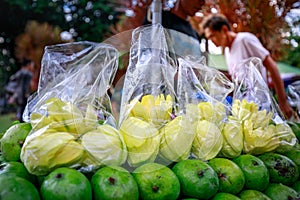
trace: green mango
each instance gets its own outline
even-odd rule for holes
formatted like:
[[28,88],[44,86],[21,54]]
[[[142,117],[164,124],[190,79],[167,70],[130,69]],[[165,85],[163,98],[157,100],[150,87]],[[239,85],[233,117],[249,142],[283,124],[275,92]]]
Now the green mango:
[[131,174],[125,168],[114,166],[115,167],[106,166],[96,171],[96,173],[92,177],[91,182],[94,200],[116,199],[121,200],[139,200],[139,193],[137,184],[135,180]]
[[0,176],[0,199],[11,200],[15,200],[19,199],[26,200],[40,200],[40,197],[38,191],[34,185],[32,183],[25,179],[20,177],[6,176]]
[[180,181],[181,189],[181,193],[186,196],[201,199],[208,199],[212,197],[217,193],[219,186],[219,181],[217,173],[205,162],[200,160],[195,159],[193,160],[184,160],[177,163],[173,166],[172,170],[176,175]]
[[299,176],[299,171],[297,166],[292,160],[285,156],[277,153],[268,152],[270,153],[265,153],[259,156],[258,156],[264,163],[267,167],[269,172],[270,178],[270,182],[277,183],[281,183],[287,185],[291,185],[296,182]]
[[20,159],[21,150],[24,142],[27,136],[30,132],[32,128],[30,123],[18,123],[13,125],[5,132],[5,133],[1,139],[1,150],[3,158],[7,161],[19,161]]
[[295,190],[290,187],[280,183],[271,183],[265,191],[264,193],[270,198],[273,200],[279,200],[300,199],[300,195]]

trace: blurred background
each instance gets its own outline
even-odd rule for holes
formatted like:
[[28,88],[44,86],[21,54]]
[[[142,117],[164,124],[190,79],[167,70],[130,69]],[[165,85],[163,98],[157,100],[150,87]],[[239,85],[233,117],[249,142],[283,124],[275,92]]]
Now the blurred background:
[[[31,87],[32,93],[37,90],[43,53],[45,46],[56,44],[79,41],[86,41],[101,42],[119,33],[136,28],[141,25],[149,7],[150,1],[144,0],[0,0],[0,124],[0,132],[4,131],[14,119],[15,105],[7,105],[5,101],[5,88],[10,76],[20,69],[20,62],[24,58],[34,61],[35,65]],[[271,53],[273,57],[277,62],[286,86],[300,79],[300,0],[206,0],[205,6],[188,20],[202,38],[202,33],[199,25],[204,17],[210,13],[222,13],[228,18],[235,32],[248,31],[256,35],[262,43]],[[203,38],[201,42],[201,49],[204,55],[208,56],[212,66],[215,66],[226,73],[227,69],[222,54],[222,49],[217,48]],[[171,9],[177,0],[163,0],[163,9]],[[123,71],[127,68],[120,66],[119,71]]]

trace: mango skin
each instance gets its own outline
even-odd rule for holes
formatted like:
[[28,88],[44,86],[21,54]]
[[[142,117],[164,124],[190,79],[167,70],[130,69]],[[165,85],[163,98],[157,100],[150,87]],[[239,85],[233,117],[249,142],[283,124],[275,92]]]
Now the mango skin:
[[27,136],[30,132],[32,128],[30,123],[18,123],[13,125],[4,133],[4,134],[0,141],[1,143],[1,150],[3,158],[7,161],[19,161],[21,152],[22,146]]
[[290,187],[280,183],[271,183],[265,191],[264,193],[270,198],[273,200],[293,199],[299,199],[300,197],[300,196],[295,190]]
[[208,164],[203,161],[199,160],[184,160],[177,163],[173,166],[172,170],[176,175],[180,181],[181,189],[181,193],[186,196],[201,199],[209,199],[217,193],[219,186],[219,181],[218,177],[216,173]]
[[234,162],[240,167],[244,174],[245,178],[245,184],[244,188],[247,189],[260,191],[264,191],[268,185],[269,184],[269,180],[270,178],[268,169],[262,160],[257,157],[253,155],[247,154],[243,154],[233,159],[233,163]]
[[180,192],[180,183],[177,177],[173,171],[168,167],[161,164],[155,163],[147,163],[135,169],[132,174],[136,181],[138,185],[140,196],[141,199],[156,200],[164,200],[166,199],[170,200],[174,200],[178,199]]
[[123,200],[139,200],[139,193],[137,184],[135,180],[131,174],[125,169],[121,167],[114,166],[114,167],[110,166],[106,166],[96,171],[96,173],[92,177],[91,182],[94,200],[116,199]]
[[211,159],[208,163],[214,170],[217,174],[219,178],[219,192],[228,193],[234,194],[235,195],[239,193],[243,188],[245,183],[245,177],[242,171],[239,166],[232,161],[228,159],[224,158],[213,158],[215,159]]
[[299,176],[299,172],[298,167],[292,160],[285,156],[277,153],[273,153],[272,152],[268,153],[265,153],[259,156],[258,156],[264,163],[267,167],[269,172],[270,178],[270,182],[277,183],[281,183],[285,185],[289,186],[295,183],[297,180]]

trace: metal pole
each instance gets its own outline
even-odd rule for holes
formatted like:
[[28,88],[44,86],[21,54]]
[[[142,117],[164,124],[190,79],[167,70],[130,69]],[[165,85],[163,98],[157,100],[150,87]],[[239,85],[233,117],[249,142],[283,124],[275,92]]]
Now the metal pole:
[[162,4],[161,0],[153,0],[151,5],[152,19],[152,24],[162,23]]

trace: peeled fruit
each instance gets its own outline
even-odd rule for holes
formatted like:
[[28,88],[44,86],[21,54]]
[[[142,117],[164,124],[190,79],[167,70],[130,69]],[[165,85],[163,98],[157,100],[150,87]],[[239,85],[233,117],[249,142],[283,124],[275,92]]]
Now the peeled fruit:
[[217,174],[219,179],[219,192],[223,192],[227,193],[236,194],[240,192],[243,188],[245,183],[245,178],[243,172],[239,167],[239,166],[232,161],[228,159],[224,158],[213,158],[215,159],[211,159],[208,163],[214,170]]
[[174,119],[166,124],[160,131],[161,136],[162,135],[160,147],[160,155],[168,160],[176,162],[187,159],[189,157],[191,150],[192,144],[194,137],[195,133],[193,128],[190,124],[187,118],[186,118],[182,116],[179,116]]
[[214,104],[210,102],[201,102],[196,106],[198,107],[198,111],[201,118],[200,119],[209,121],[213,123],[218,124],[225,118],[226,114],[226,110],[223,104],[221,103],[216,103]]
[[92,105],[88,105],[84,117],[84,113],[73,103],[69,101],[63,101],[61,98],[51,97],[45,101],[43,105],[40,105],[43,115],[38,112],[34,112],[31,114],[30,121],[34,130],[38,130],[47,127],[53,129],[57,132],[66,132],[74,134],[74,136],[78,137],[82,134],[90,130],[94,129],[97,124],[97,116],[95,111]]
[[122,123],[120,128],[120,132],[124,139],[128,152],[128,162],[130,166],[136,167],[141,165],[145,163],[149,163],[154,162],[158,154],[160,142],[160,137],[158,129],[153,125],[147,122],[135,117],[129,117]]
[[123,138],[118,130],[107,124],[99,125],[96,130],[90,131],[84,134],[82,138],[82,145],[95,162],[99,165],[121,165],[126,161],[127,155],[126,147]]
[[208,164],[203,161],[199,160],[184,160],[177,163],[173,166],[172,170],[178,178],[180,182],[181,189],[181,193],[186,196],[201,199],[209,199],[217,193],[219,186],[219,180],[217,175],[215,171]]
[[132,173],[138,185],[139,190],[141,199],[154,200],[164,200],[166,199],[171,200],[175,200],[178,198],[180,191],[180,183],[177,177],[173,171],[169,168],[163,165],[156,163],[147,163],[135,169]]
[[258,157],[248,154],[244,154],[237,157],[232,160],[240,167],[241,171],[242,170],[245,177],[245,188],[248,189],[256,190],[261,191],[265,190],[269,183],[269,173],[268,169],[262,160],[261,161]]
[[265,191],[264,193],[270,198],[273,200],[282,200],[287,199],[285,200],[293,199],[295,200],[300,199],[300,195],[293,189],[290,187],[280,183],[271,183]]
[[2,155],[6,161],[19,161],[20,157],[21,149],[25,140],[27,136],[30,132],[32,128],[30,123],[18,123],[14,125],[13,125],[6,131],[4,135],[1,139],[1,149]]
[[229,118],[227,122],[225,122],[221,130],[222,130],[223,141],[223,145],[221,150],[221,154],[225,156],[225,157],[232,158],[239,156],[242,152],[243,148],[243,137],[242,126],[240,122],[236,120]]
[[40,191],[41,196],[43,200],[54,200],[52,199],[59,200],[69,199],[76,200],[92,200],[92,191],[90,183],[88,179],[80,172],[74,169],[66,168],[64,167],[56,169],[46,176],[42,184]]
[[107,166],[100,169],[92,176],[91,183],[93,192],[93,196],[95,200],[109,200],[113,199],[124,200],[139,200],[139,193],[137,184],[135,180],[131,174],[125,169],[121,167],[114,166]]
[[32,134],[32,137],[27,137],[21,152],[21,159],[28,171],[33,174],[38,175],[43,175],[47,174],[54,169],[59,167],[66,166],[71,166],[79,161],[82,157],[84,153],[84,149],[79,143],[75,141],[75,137],[69,133],[63,132],[42,132],[42,134],[36,136]]
[[146,95],[142,97],[141,102],[136,99],[132,100],[128,106],[131,108],[129,116],[136,117],[144,121],[149,122],[159,127],[168,122],[171,118],[173,102],[172,97],[169,95],[166,96],[162,94],[161,94],[157,96],[150,95]]
[[32,183],[25,179],[20,177],[8,176],[2,176],[1,174],[0,179],[0,199],[11,200],[15,200],[19,199],[26,200],[39,200],[40,198],[38,190],[35,187]]
[[291,160],[287,157],[280,154],[274,153],[266,153],[261,155],[257,158],[260,158],[264,163],[267,167],[269,172],[270,177],[270,181],[276,183],[281,183],[287,185],[291,185],[296,182],[299,176],[299,171],[297,165]]
[[213,123],[206,120],[199,120],[196,126],[196,133],[195,138],[192,145],[192,153],[199,159],[209,160],[215,157],[220,151],[222,147],[223,142],[223,138],[220,129]]

